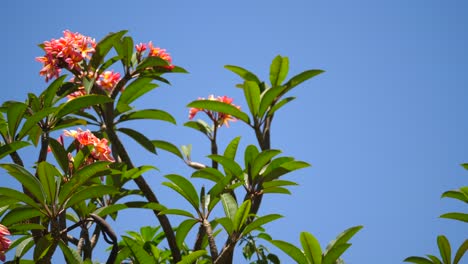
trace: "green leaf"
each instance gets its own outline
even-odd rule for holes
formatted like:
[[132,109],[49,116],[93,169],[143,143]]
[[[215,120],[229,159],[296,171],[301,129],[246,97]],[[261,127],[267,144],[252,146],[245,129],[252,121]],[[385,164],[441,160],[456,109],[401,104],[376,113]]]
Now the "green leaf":
[[306,258],[310,261],[311,264],[321,264],[322,262],[322,251],[320,245],[320,244],[316,238],[311,234],[307,232],[301,232],[300,236],[300,240],[302,247],[303,247]]
[[22,206],[13,209],[8,212],[2,219],[2,224],[9,227],[16,223],[20,223],[25,220],[38,216],[42,216],[42,212],[41,212],[35,208],[33,208],[29,206]]
[[256,117],[258,113],[259,109],[260,99],[260,88],[256,82],[252,81],[246,81],[244,84],[244,93],[248,106],[253,117]]
[[178,148],[176,146],[169,142],[160,140],[153,140],[151,141],[154,147],[156,147],[156,149],[161,149],[171,153],[177,156],[182,159],[184,159],[182,154]]
[[198,213],[199,207],[199,198],[197,192],[195,188],[190,181],[183,177],[179,175],[173,174],[168,175],[164,176],[172,182],[163,182],[162,184],[171,188],[183,196],[194,208]]
[[80,187],[87,183],[90,178],[96,177],[103,176],[110,173],[108,166],[111,162],[98,161],[84,167],[75,172],[71,178],[69,182],[65,183],[62,187],[59,196],[59,202],[62,203],[69,199],[77,190]]
[[38,164],[37,171],[38,177],[46,195],[47,204],[55,205],[56,202],[57,180],[62,178],[61,174],[56,167],[46,162],[42,162]]
[[222,113],[228,114],[238,119],[243,121],[248,124],[250,123],[250,120],[248,115],[240,110],[236,107],[230,104],[221,102],[220,101],[206,100],[195,100],[187,105],[187,107],[191,107],[195,108],[204,109],[217,112]]
[[247,173],[251,175],[251,167],[253,166],[253,162],[256,158],[258,156],[259,152],[258,148],[254,145],[251,145],[247,146],[244,152],[244,159],[245,167],[247,171]]
[[265,224],[273,221],[283,217],[282,215],[276,214],[270,214],[260,217],[259,217],[250,223],[244,228],[243,233],[245,235],[258,228],[264,225]]
[[263,185],[264,189],[275,187],[286,186],[294,186],[299,185],[296,183],[291,181],[283,180],[272,180],[274,181],[264,182]]
[[230,172],[233,176],[237,177],[240,177],[243,173],[243,171],[239,164],[238,164],[233,160],[220,155],[209,155],[208,157],[213,160],[221,164],[223,167],[226,173]]
[[52,138],[49,138],[49,145],[53,154],[55,158],[62,170],[66,173],[68,173],[69,169],[69,163],[68,154],[66,150],[64,149],[63,145],[56,140]]
[[17,139],[20,140],[24,138],[34,126],[38,126],[38,124],[42,119],[55,112],[57,110],[54,108],[46,108],[44,109],[39,111],[28,117],[27,117],[26,121],[22,127],[22,128],[18,134]]
[[250,174],[252,178],[253,179],[254,179],[259,175],[261,171],[271,160],[274,157],[281,153],[281,151],[279,150],[266,150],[259,153],[259,154],[254,160],[251,165],[251,169]]
[[23,238],[19,238],[17,241],[21,241],[20,242],[16,247],[13,245],[16,244],[16,241],[14,242],[12,243],[11,248],[12,248],[16,248],[15,257],[15,259],[19,259],[23,257],[34,245],[35,243],[33,237],[29,237],[25,236],[23,240]]
[[88,186],[79,190],[73,194],[73,196],[65,203],[64,208],[68,208],[73,206],[78,203],[79,203],[88,199],[102,197],[106,195],[118,194],[120,192],[116,188],[112,186],[102,185],[97,185],[95,186]]
[[270,80],[272,87],[278,86],[282,85],[281,84],[285,79],[288,73],[289,67],[289,61],[288,57],[282,57],[278,55],[279,56],[275,57],[271,65],[270,70]]
[[257,76],[249,71],[241,67],[237,66],[229,65],[225,65],[224,67],[229,70],[235,73],[240,76],[240,77],[246,81],[253,81],[257,83],[258,84],[262,83],[261,82]]
[[156,150],[151,140],[149,140],[146,136],[139,132],[135,130],[128,128],[118,128],[117,130],[127,135],[132,138],[143,147],[150,152],[156,154]]
[[281,250],[293,259],[299,264],[308,264],[308,262],[304,254],[300,249],[293,245],[287,242],[279,240],[270,240],[272,241],[268,241]]
[[159,57],[155,56],[148,56],[147,58],[143,59],[137,67],[136,70],[139,71],[145,70],[146,68],[161,67],[169,66],[169,63],[165,60]]
[[177,264],[190,264],[194,263],[201,257],[206,255],[207,253],[207,251],[205,250],[200,250],[192,252],[189,255],[183,256],[181,261],[177,262]]
[[327,251],[325,256],[324,256],[322,260],[322,264],[336,264],[340,257],[351,245],[350,243],[345,243],[343,244],[335,245],[334,247]]
[[103,61],[105,57],[110,50],[116,41],[117,42],[124,34],[126,34],[127,30],[123,30],[115,33],[110,33],[97,43],[96,48],[95,46],[95,51],[90,61],[90,65],[95,69],[99,68],[98,67]]
[[53,239],[51,235],[51,233],[40,238],[35,247],[34,252],[34,260],[37,262],[41,260],[47,253],[51,247],[53,243]]
[[1,159],[10,154],[16,151],[29,145],[31,145],[27,142],[23,141],[15,141],[9,144],[6,144],[0,147],[0,159]]
[[59,246],[64,256],[68,263],[74,263],[78,264],[83,263],[83,262],[79,253],[75,250],[66,245],[62,240],[59,240]]
[[264,186],[263,191],[263,193],[271,193],[282,194],[286,194],[291,195],[291,193],[288,189],[281,187],[271,187],[265,188]]
[[98,95],[90,94],[88,95],[84,95],[76,98],[60,105],[55,115],[56,118],[59,119],[64,116],[79,110],[84,109],[91,106],[99,104],[104,104],[110,102],[112,102],[112,99],[107,96],[102,95]]
[[192,175],[192,177],[197,178],[202,178],[210,180],[215,182],[215,183],[223,180],[224,178],[224,176],[219,170],[209,167],[203,169],[195,171]]
[[346,244],[357,232],[363,228],[363,226],[359,225],[360,226],[355,226],[347,229],[341,233],[336,237],[336,239],[329,243],[324,253],[326,255],[329,253],[327,252],[331,250],[336,246],[340,246],[338,245]]
[[163,210],[158,214],[162,215],[166,215],[168,214],[173,215],[177,215],[184,216],[195,219],[195,217],[189,212],[184,210],[178,209],[165,209],[167,210]]
[[442,235],[441,235],[437,237],[437,242],[442,259],[444,264],[451,264],[451,249],[450,244],[446,237]]
[[17,233],[26,233],[31,231],[32,230],[45,230],[46,228],[40,224],[31,224],[27,223],[23,224],[24,223],[18,223],[20,224],[15,224],[8,226],[8,227],[11,232]]
[[466,240],[461,244],[456,253],[454,260],[453,259],[453,264],[458,264],[459,262],[463,256],[468,250],[468,239],[464,239]]
[[235,158],[238,147],[239,142],[241,137],[239,136],[235,138],[229,143],[224,152],[224,157],[234,160]]
[[43,103],[44,107],[48,107],[52,106],[55,97],[59,89],[62,85],[67,75],[62,75],[51,83],[41,94],[41,96],[39,96],[43,98]]
[[239,231],[241,230],[245,223],[249,214],[251,206],[251,202],[250,200],[246,200],[241,204],[236,212],[235,217],[234,215],[233,226],[234,230]]
[[407,262],[419,264],[433,264],[433,262],[425,258],[421,257],[411,256],[413,257],[409,257],[404,260],[404,262]]
[[[143,95],[147,93],[157,87],[158,87],[158,85],[153,83],[151,78],[138,78],[127,86],[123,91],[121,94],[117,104],[117,109],[119,110],[121,105],[127,105],[131,103]],[[120,111],[118,112],[122,112],[124,111]]]
[[222,193],[220,197],[226,216],[227,217],[233,221],[234,221],[236,213],[237,213],[238,207],[237,203],[233,197],[230,193]]
[[308,70],[301,73],[291,78],[285,85],[286,88],[284,92],[285,93],[289,91],[298,85],[307,80],[320,74],[324,72],[323,70],[319,70],[313,69],[315,70]]
[[195,129],[195,130],[199,131],[207,136],[213,132],[213,130],[207,123],[200,119],[196,120],[198,121],[189,121],[185,123],[184,122],[184,126]]
[[99,68],[97,76],[98,75],[99,75],[115,63],[121,59],[121,57],[119,56],[114,56],[103,63]]
[[198,223],[198,220],[194,219],[187,219],[180,223],[176,231],[176,242],[179,248],[183,248],[183,246],[185,239],[187,235],[193,227],[194,225]]
[[228,217],[221,217],[223,218],[218,218],[214,220],[222,226],[224,226],[223,227],[229,236],[230,235],[234,232],[233,221]]
[[450,212],[452,213],[446,213],[440,216],[442,218],[444,218],[456,220],[468,223],[468,214],[464,213],[454,212]]
[[27,108],[27,105],[23,103],[18,102],[14,102],[10,104],[9,103],[7,110],[7,118],[8,122],[9,134],[13,139],[16,134],[17,129],[19,126]]
[[118,121],[116,122],[118,123],[131,120],[146,119],[158,120],[165,121],[169,122],[173,124],[176,124],[176,120],[168,113],[162,110],[154,109],[143,109],[145,110],[140,110],[136,111],[126,114],[121,115]]
[[[461,190],[453,190],[447,191],[442,194],[442,198],[446,197],[451,198],[457,199],[463,202],[468,203],[468,187],[466,186],[461,188],[459,189]],[[464,192],[463,190],[465,189],[466,191]]]
[[268,112],[268,116],[272,116],[275,112],[288,103],[294,100],[296,98],[294,97],[288,97],[281,100],[272,107]]
[[264,181],[270,181],[274,179],[276,179],[283,175],[295,170],[308,167],[311,165],[307,163],[302,161],[297,161],[293,160],[293,161],[286,162],[275,168],[269,171],[267,167],[267,169],[264,173]]
[[442,261],[437,257],[433,255],[427,254],[426,256],[435,264],[442,264]]
[[259,116],[262,117],[268,109],[268,108],[273,107],[274,103],[281,97],[279,97],[283,90],[283,88],[281,87],[273,87],[269,89],[264,91],[261,96],[261,100],[259,108]]
[[144,248],[133,239],[131,238],[126,236],[122,236],[122,238],[124,242],[130,250],[131,251],[133,256],[138,263],[142,263],[149,264],[156,263],[156,260],[144,250]]
[[122,54],[118,54],[121,55],[123,57],[122,60],[123,61],[125,66],[130,67],[132,64],[132,59],[134,43],[132,38],[128,36],[127,36],[123,38],[122,42],[122,46],[124,53]]
[[[46,196],[39,180],[33,175],[23,167],[15,164],[0,164],[0,168],[1,167],[6,170],[12,176],[22,184],[25,188],[29,190],[34,197],[36,199],[43,204],[46,200]],[[33,203],[36,207],[37,206],[34,201]],[[26,201],[22,200],[21,201],[26,203]]]

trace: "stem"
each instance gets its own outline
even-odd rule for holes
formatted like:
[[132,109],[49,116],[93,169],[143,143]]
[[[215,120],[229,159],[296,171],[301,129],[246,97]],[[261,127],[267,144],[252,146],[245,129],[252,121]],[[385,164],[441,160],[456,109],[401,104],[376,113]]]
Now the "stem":
[[[214,123],[213,135],[211,139],[210,137],[211,147],[211,154],[214,155],[218,154],[218,148],[216,140],[217,138],[217,132],[218,126],[216,120]],[[212,168],[217,169],[218,169],[218,162],[212,160]]]
[[212,260],[216,260],[218,257],[218,252],[215,241],[213,236],[212,229],[210,222],[206,219],[203,219],[203,226],[208,237],[209,244]]

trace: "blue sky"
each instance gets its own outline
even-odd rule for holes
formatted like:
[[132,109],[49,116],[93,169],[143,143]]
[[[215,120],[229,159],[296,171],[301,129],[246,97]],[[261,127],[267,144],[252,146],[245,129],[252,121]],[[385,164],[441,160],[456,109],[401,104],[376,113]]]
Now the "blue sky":
[[[324,69],[325,73],[304,84],[293,92],[297,99],[278,115],[273,126],[272,147],[282,149],[284,154],[311,163],[312,167],[295,173],[288,178],[299,182],[300,186],[294,187],[292,196],[273,195],[265,200],[263,213],[279,212],[286,217],[267,226],[273,237],[299,244],[299,232],[306,231],[313,233],[324,246],[346,227],[362,224],[365,228],[352,239],[353,245],[344,256],[347,263],[401,263],[406,256],[437,252],[436,236],[444,233],[456,248],[468,235],[467,224],[437,218],[441,213],[466,210],[458,202],[439,198],[443,191],[466,185],[468,174],[459,164],[468,161],[468,103],[468,31],[467,1],[405,0],[383,1],[360,0],[350,1],[208,1],[85,1],[76,2],[50,1],[32,1],[25,5],[20,1],[7,1],[2,8],[0,49],[4,52],[0,72],[3,87],[0,100],[25,100],[27,92],[40,93],[47,85],[38,74],[41,65],[33,60],[42,53],[36,45],[45,40],[60,37],[63,30],[68,29],[101,39],[110,31],[127,29],[136,42],[151,41],[171,52],[174,63],[187,69],[191,74],[169,76],[172,86],[164,86],[138,102],[138,108],[159,108],[168,110],[178,121],[178,126],[157,123],[136,123],[150,138],[169,140],[178,145],[193,143],[195,157],[204,162],[208,144],[201,136],[182,126],[187,119],[188,109],[184,106],[192,100],[212,94],[232,96],[246,110],[240,91],[233,86],[241,80],[222,67],[227,64],[243,66],[267,80],[270,61],[278,54],[290,57],[291,76],[307,69]],[[177,173],[187,176],[191,174],[180,161],[163,153],[155,157],[145,153],[137,146],[128,146],[135,159],[141,164],[154,164],[161,171],[146,176],[164,203],[171,207],[186,206],[175,193],[160,185],[164,174]],[[127,230],[155,223],[150,214],[133,211],[123,215],[115,227],[120,234]],[[242,146],[255,142],[249,131],[239,122],[221,132],[221,145],[226,145],[235,135],[242,135]],[[15,186],[6,174],[2,173],[1,185]],[[291,263],[285,256],[283,263]]]

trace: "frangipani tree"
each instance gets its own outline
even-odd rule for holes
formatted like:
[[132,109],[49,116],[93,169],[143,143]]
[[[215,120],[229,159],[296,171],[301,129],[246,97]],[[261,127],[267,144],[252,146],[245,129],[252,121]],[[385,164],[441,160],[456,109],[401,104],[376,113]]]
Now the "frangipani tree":
[[[192,158],[190,145],[178,147],[169,142],[152,138],[131,126],[130,120],[161,121],[175,124],[176,120],[170,113],[160,109],[137,109],[132,104],[162,83],[169,83],[167,76],[172,73],[187,73],[184,69],[173,64],[171,56],[165,50],[155,46],[152,42],[135,45],[134,40],[123,31],[112,33],[97,42],[93,38],[66,30],[62,38],[46,41],[40,45],[45,55],[36,59],[44,65],[40,72],[50,84],[40,95],[29,94],[24,102],[5,101],[0,109],[0,158],[10,157],[13,163],[1,163],[0,167],[20,183],[22,191],[0,186],[1,241],[0,258],[9,250],[16,249],[11,263],[49,263],[59,248],[68,263],[92,263],[96,244],[103,240],[111,245],[107,263],[120,263],[124,261],[135,263],[232,263],[235,251],[242,243],[244,256],[250,260],[254,251],[257,258],[253,263],[279,263],[279,259],[263,245],[257,246],[263,241],[280,249],[298,263],[342,263],[340,257],[350,245],[348,241],[362,226],[353,227],[345,231],[323,251],[315,237],[306,232],[300,234],[302,249],[284,241],[273,239],[273,235],[268,233],[265,225],[284,217],[276,213],[264,215],[258,214],[262,201],[272,194],[291,194],[289,187],[297,184],[283,177],[289,173],[310,166],[307,162],[281,155],[281,150],[272,148],[271,131],[275,114],[295,98],[289,95],[298,85],[322,73],[322,70],[307,70],[288,79],[289,59],[278,55],[270,66],[269,82],[262,81],[253,73],[241,67],[229,65],[225,67],[241,77],[242,83],[236,86],[242,89],[248,108],[245,112],[230,97],[210,95],[207,99],[200,98],[188,104],[190,120],[183,125],[202,133],[210,142],[209,157],[211,165],[201,164]],[[152,155],[158,149],[168,151],[183,160],[194,172],[190,175],[168,174],[163,185],[173,189],[175,196],[187,202],[192,209],[167,208],[146,181],[143,174],[155,168],[151,165],[135,166],[121,134],[133,139]],[[118,222],[118,212],[129,208],[136,208],[153,211],[155,218],[154,224],[118,237],[106,219],[111,218]],[[218,148],[218,130],[227,127],[232,120],[238,120],[251,128],[257,141],[239,150],[240,137],[234,137],[223,151]],[[35,164],[25,164],[22,154],[23,148],[39,150]],[[206,185],[198,189],[192,182],[192,177],[206,180]],[[183,216],[184,220],[175,227],[171,220],[172,215]],[[4,239],[9,233],[20,237],[11,243]],[[191,119],[203,113],[208,121]],[[57,140],[50,135],[57,131],[62,132]],[[227,240],[221,241],[216,236],[222,232]],[[189,233],[195,234],[195,241],[189,241]],[[132,188],[131,181],[135,182],[137,189]],[[224,209],[215,211],[216,206]]]

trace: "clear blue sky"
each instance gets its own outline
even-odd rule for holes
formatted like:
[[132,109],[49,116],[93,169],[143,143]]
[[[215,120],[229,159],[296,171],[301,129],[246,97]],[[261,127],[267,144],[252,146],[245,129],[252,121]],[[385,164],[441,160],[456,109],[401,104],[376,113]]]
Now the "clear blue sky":
[[[127,29],[136,42],[152,41],[171,52],[174,63],[187,69],[191,74],[171,76],[172,86],[164,86],[138,102],[138,108],[162,108],[172,113],[178,119],[178,127],[159,123],[136,123],[153,139],[171,140],[178,145],[193,143],[195,157],[203,162],[208,145],[201,136],[182,126],[187,117],[186,102],[212,94],[235,96],[235,103],[247,108],[239,90],[233,87],[239,79],[222,67],[226,64],[240,65],[267,79],[270,61],[278,54],[289,57],[292,75],[311,68],[323,69],[327,72],[311,80],[293,92],[299,98],[278,115],[273,128],[273,147],[282,149],[286,155],[312,163],[312,167],[296,173],[288,178],[300,182],[300,186],[293,188],[293,196],[272,195],[265,201],[263,213],[278,211],[286,217],[267,226],[273,237],[298,244],[300,231],[311,231],[325,245],[347,227],[361,224],[366,227],[353,238],[353,245],[344,256],[347,263],[401,263],[406,256],[437,252],[436,236],[444,233],[456,247],[468,236],[467,224],[437,218],[443,212],[467,210],[459,202],[439,198],[443,191],[467,184],[468,174],[458,164],[468,161],[468,1],[406,0],[380,1],[371,0],[310,1],[208,1],[28,1],[5,1],[0,16],[3,58],[0,68],[2,83],[1,102],[11,99],[25,100],[27,92],[40,93],[47,85],[38,74],[41,65],[33,60],[42,53],[36,45],[45,40],[60,37],[63,30],[68,29],[100,39],[111,31]],[[163,153],[156,157],[147,155],[138,146],[129,146],[140,164],[152,164],[161,168],[160,172],[146,175],[163,202],[170,207],[186,206],[177,195],[160,185],[164,174],[179,173],[188,176],[190,171],[180,161]],[[155,223],[151,214],[133,211],[123,215],[116,228],[120,235],[126,230]],[[222,146],[240,132],[244,146],[255,141],[240,122],[221,132]],[[13,182],[1,171],[0,185],[13,186]],[[285,257],[283,263],[292,263]]]

